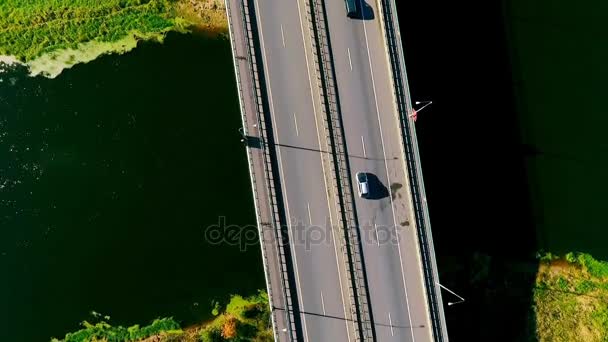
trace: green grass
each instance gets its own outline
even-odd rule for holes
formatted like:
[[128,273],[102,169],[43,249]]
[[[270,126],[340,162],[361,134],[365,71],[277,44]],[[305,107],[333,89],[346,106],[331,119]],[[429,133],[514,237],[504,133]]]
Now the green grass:
[[132,341],[138,341],[154,335],[160,335],[165,336],[178,337],[183,334],[178,323],[171,318],[164,318],[155,320],[149,325],[142,327],[135,325],[127,328],[120,326],[115,327],[104,321],[94,324],[85,321],[81,324],[85,327],[77,332],[69,333],[62,339],[53,339],[52,342],[78,342],[101,341],[115,342]]
[[608,263],[596,260],[591,255],[580,253],[569,253],[562,257],[548,254],[542,256],[533,295],[534,301],[534,310],[536,321],[536,338],[542,342],[583,342],[608,341]]
[[138,40],[151,39],[162,41],[168,31],[188,32],[193,29],[205,31],[214,34],[221,34],[227,32],[227,24],[223,0],[0,0],[0,55],[12,56],[30,67],[31,75],[41,74],[53,78],[74,64],[90,61],[105,53],[123,53],[134,48]]
[[112,42],[122,39],[132,32],[138,32],[144,35],[161,34],[176,27],[176,17],[173,2],[168,0],[21,0],[0,0],[0,55],[13,55],[23,62],[27,62],[46,53],[62,49],[71,48],[76,49],[80,43],[92,41]]
[[[224,312],[220,314],[209,324],[204,327],[200,333],[201,342],[219,342],[230,341],[238,342],[243,341],[272,342],[274,339],[270,323],[270,312],[268,296],[265,292],[261,291],[258,295],[245,298],[238,295],[233,295]],[[231,325],[235,327],[235,336],[226,336],[227,326]]]
[[[268,295],[263,290],[256,295],[249,297],[243,297],[239,295],[233,295],[229,302],[223,310],[216,302],[213,306],[215,318],[210,322],[182,329],[177,321],[172,318],[165,318],[154,320],[150,325],[144,326],[134,325],[130,327],[114,326],[108,323],[109,317],[104,317],[100,322],[92,323],[86,321],[82,323],[83,328],[75,332],[67,333],[63,339],[52,339],[51,342],[138,342],[154,335],[154,341],[171,342],[250,342],[272,342],[274,338],[271,326],[270,312]],[[96,319],[100,318],[101,314],[93,314]]]

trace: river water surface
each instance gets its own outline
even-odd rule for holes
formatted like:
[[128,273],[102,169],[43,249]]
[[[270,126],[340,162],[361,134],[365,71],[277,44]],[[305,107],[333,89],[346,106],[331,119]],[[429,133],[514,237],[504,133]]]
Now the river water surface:
[[230,293],[251,294],[265,286],[258,244],[243,250],[235,245],[217,245],[205,240],[204,229],[225,216],[227,224],[246,225],[255,223],[246,159],[237,129],[241,123],[228,40],[171,34],[164,44],[148,43],[123,56],[106,56],[88,64],[78,65],[54,79],[30,78],[21,68],[0,75],[0,240],[0,341],[45,341],[76,329],[92,310],[110,315],[113,324],[144,324],[155,317],[172,316],[186,324],[209,318],[212,300],[224,300]]

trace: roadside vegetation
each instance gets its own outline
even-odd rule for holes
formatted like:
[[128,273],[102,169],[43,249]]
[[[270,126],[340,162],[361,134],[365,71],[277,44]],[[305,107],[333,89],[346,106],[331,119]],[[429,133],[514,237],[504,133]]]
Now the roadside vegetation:
[[237,295],[233,296],[226,307],[224,312],[217,315],[213,321],[203,327],[200,332],[200,337],[202,342],[246,341],[261,342],[273,342],[274,338],[270,321],[270,315],[268,295],[264,292],[260,292],[258,295],[245,298]]
[[203,323],[182,329],[177,321],[172,318],[163,318],[155,320],[149,325],[141,327],[137,325],[129,327],[113,326],[107,321],[111,318],[94,313],[94,317],[101,320],[96,323],[82,322],[83,329],[66,334],[62,339],[53,338],[50,342],[225,342],[238,342],[242,341],[263,342],[273,342],[273,334],[270,322],[270,315],[268,295],[261,290],[257,295],[245,298],[238,295],[233,295],[224,309],[217,302],[213,310],[214,319],[209,322]]
[[75,342],[104,341],[112,342],[117,341],[141,341],[152,336],[158,336],[166,341],[172,341],[176,338],[182,336],[184,333],[177,322],[171,318],[163,318],[155,320],[149,325],[142,327],[135,325],[127,328],[120,326],[115,327],[104,321],[94,324],[86,321],[82,323],[83,329],[72,333],[68,333],[63,339],[52,339],[51,342]]
[[224,6],[222,0],[38,0],[0,0],[0,56],[12,56],[22,63],[29,63],[43,56],[50,56],[51,61],[58,59],[54,52],[71,51],[67,59],[60,59],[58,63],[70,65],[83,61],[91,60],[91,56],[80,58],[76,51],[89,49],[100,50],[94,57],[107,52],[124,52],[134,47],[133,41],[148,39],[161,41],[168,31],[186,32],[192,30],[199,30],[216,33],[228,32]]
[[588,254],[578,253],[569,253],[562,257],[548,253],[541,258],[533,295],[534,299],[534,310],[537,340],[543,342],[567,342],[583,342],[608,341],[608,262],[598,261]]

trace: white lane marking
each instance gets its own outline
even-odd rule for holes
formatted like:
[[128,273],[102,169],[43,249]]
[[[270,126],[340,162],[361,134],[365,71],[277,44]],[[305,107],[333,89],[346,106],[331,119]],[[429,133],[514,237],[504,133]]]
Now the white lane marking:
[[307,203],[307,207],[309,222],[310,226],[312,226],[313,225],[312,220],[311,214],[310,207],[309,203]]
[[322,290],[320,294],[321,296],[321,303],[322,307],[323,315],[326,316],[326,312],[324,302],[323,294]]
[[379,240],[379,236],[378,232],[377,225],[375,222],[374,225],[376,237],[378,248],[380,245]]
[[[319,147],[321,147],[321,139],[319,131],[319,124],[318,124],[316,108],[314,104],[313,93],[314,95],[312,84],[309,59],[307,53],[305,36],[304,31],[300,1],[296,1],[298,7],[298,11],[303,44],[305,52],[305,57],[307,69],[307,74],[309,81],[309,86],[311,94],[311,101],[313,108],[313,112],[315,120],[315,124],[317,129],[317,136]],[[349,342],[351,341],[350,332],[347,316],[346,308],[343,290],[343,284],[339,269],[339,262],[337,246],[335,244],[335,233],[333,227],[334,226],[332,216],[333,215],[329,214],[332,234],[332,243],[334,246],[336,264],[339,282],[340,284],[340,291],[347,336]],[[327,178],[325,174],[325,167],[323,169],[325,189],[330,189],[327,185]],[[326,199],[328,203],[328,209],[331,208],[329,196],[326,195]],[[323,157],[319,152],[319,157],[321,162],[324,166]],[[353,305],[352,300],[349,295],[350,307]]]
[[367,158],[366,153],[365,144],[363,136],[361,136],[361,140],[362,144],[363,152],[364,157]]
[[350,68],[351,72],[353,70],[351,57],[350,50],[351,49],[347,48],[348,59],[349,61]]
[[391,333],[391,336],[394,336],[394,333],[392,321],[390,312],[388,312],[388,316]]
[[280,25],[282,40],[282,44],[284,48],[286,47],[285,42],[285,38],[284,33],[283,26],[282,24]]
[[[369,64],[373,90],[378,122],[380,130],[380,134],[385,165],[388,182],[390,186],[390,177],[386,153],[379,108],[373,70],[366,27],[366,23],[364,20],[363,23],[364,33]],[[403,261],[399,239],[399,235],[397,233],[397,226],[394,204],[392,196],[390,196],[391,207],[392,211],[395,231],[397,239],[397,244],[403,283],[406,301],[406,305],[408,309],[408,317],[412,341],[415,342],[415,337],[413,331],[413,325],[412,323],[407,290],[407,285],[405,279],[405,272],[403,269]],[[363,9],[363,0],[360,0],[360,4]]]
[[294,111],[293,115],[295,128],[296,134],[298,137],[299,135],[298,125],[297,122],[296,113]]
[[[263,29],[261,24],[259,26],[262,52],[264,63],[264,68],[265,72],[268,77],[267,80],[270,103],[270,107],[272,115],[271,116],[272,123],[274,127],[278,127],[276,124],[273,98],[267,59],[263,34]],[[306,320],[305,310],[302,297],[301,285],[298,268],[297,255],[294,248],[293,256],[294,258],[294,267],[296,278],[296,282],[300,304],[300,308],[302,312],[302,318],[305,341],[309,342]],[[282,163],[281,148],[279,145],[277,148],[277,154],[279,161],[279,170],[285,195],[285,204],[287,217],[291,217],[289,207],[288,200],[286,195],[287,191]],[[260,21],[258,22],[263,23],[258,0],[255,0],[255,3]],[[275,136],[277,143],[280,143],[278,131],[276,129]],[[293,226],[291,222],[287,222],[291,232],[293,230]]]

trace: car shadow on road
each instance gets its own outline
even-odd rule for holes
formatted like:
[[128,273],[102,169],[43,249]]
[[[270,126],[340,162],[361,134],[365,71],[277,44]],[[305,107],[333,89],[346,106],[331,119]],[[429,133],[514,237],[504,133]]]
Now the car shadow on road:
[[366,173],[368,181],[369,187],[369,194],[364,198],[371,200],[377,200],[385,198],[389,196],[389,191],[387,187],[383,184],[377,176],[371,173]]
[[373,8],[365,1],[361,0],[357,0],[357,12],[355,15],[351,16],[352,19],[361,20],[374,20],[375,16],[375,14]]

